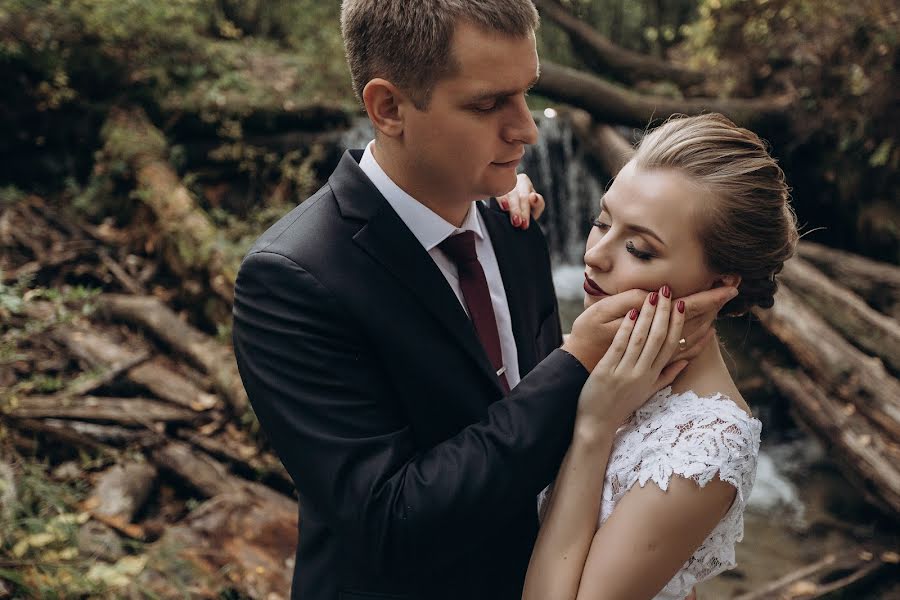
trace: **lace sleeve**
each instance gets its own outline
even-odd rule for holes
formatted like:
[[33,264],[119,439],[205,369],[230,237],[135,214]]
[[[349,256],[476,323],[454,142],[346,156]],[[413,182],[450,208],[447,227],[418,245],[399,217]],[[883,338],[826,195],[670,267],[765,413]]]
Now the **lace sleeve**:
[[665,491],[672,476],[677,475],[693,480],[702,488],[716,476],[738,489],[737,501],[743,507],[753,483],[759,446],[760,422],[751,417],[729,400],[724,398],[714,411],[710,405],[710,398],[699,402],[687,402],[676,404],[641,425],[632,439],[641,443],[640,461],[634,469],[637,483],[643,487],[649,480]]

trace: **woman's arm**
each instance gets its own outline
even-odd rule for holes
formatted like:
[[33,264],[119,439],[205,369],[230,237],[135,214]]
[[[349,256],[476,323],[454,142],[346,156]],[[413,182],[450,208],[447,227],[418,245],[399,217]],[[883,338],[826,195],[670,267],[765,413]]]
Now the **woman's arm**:
[[684,361],[665,367],[677,347],[684,322],[683,304],[672,311],[671,300],[655,293],[658,301],[652,304],[648,295],[638,317],[636,309],[624,320],[609,349],[592,372],[580,396],[572,443],[561,465],[526,575],[523,596],[524,600],[572,599],[576,597],[596,527],[607,460],[617,427],[656,390],[668,385],[686,365]]
[[703,488],[691,480],[676,476],[671,478],[666,493],[655,485],[635,486],[622,497],[608,519],[595,533],[577,594],[577,600],[632,600],[651,599],[664,587],[691,556],[728,511],[736,495],[736,488],[716,477]]

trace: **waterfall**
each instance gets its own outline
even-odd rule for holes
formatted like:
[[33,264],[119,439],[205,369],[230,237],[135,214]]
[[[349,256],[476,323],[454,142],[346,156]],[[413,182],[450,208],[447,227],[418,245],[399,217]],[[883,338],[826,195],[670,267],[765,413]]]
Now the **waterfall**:
[[[519,172],[527,173],[534,183],[535,189],[545,197],[546,210],[539,223],[547,239],[553,263],[554,279],[559,297],[576,299],[581,297],[584,246],[591,218],[596,215],[605,183],[603,176],[587,161],[567,119],[535,112],[535,119],[539,132],[538,144],[527,147]],[[367,117],[359,117],[341,138],[339,143],[346,148],[363,148],[375,135]]]

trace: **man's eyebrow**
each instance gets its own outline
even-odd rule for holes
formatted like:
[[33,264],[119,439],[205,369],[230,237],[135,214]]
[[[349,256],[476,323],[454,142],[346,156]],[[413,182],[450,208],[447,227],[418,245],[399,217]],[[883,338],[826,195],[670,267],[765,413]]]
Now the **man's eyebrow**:
[[[651,229],[638,225],[626,223],[622,225],[627,229],[646,234],[651,236],[664,246],[666,246],[665,242],[653,231]],[[605,202],[605,195],[600,198],[600,208],[601,212],[606,211],[612,219],[613,216]]]
[[[467,100],[470,103],[477,103],[485,100],[497,98],[510,97],[518,94],[523,91],[519,89],[513,90],[504,90],[484,91],[477,94]],[[539,78],[538,74],[528,85],[525,90],[526,93],[532,89],[537,83]]]

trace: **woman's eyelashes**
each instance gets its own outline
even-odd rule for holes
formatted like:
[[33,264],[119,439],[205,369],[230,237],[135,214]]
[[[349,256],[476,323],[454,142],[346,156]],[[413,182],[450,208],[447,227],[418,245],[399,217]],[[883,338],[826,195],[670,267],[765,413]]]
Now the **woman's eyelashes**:
[[640,260],[644,261],[648,261],[655,256],[651,253],[642,251],[636,248],[633,242],[629,240],[626,243],[626,250]]
[[[653,253],[640,250],[635,245],[633,241],[629,240],[626,243],[626,250],[638,259],[642,261],[648,261],[655,257]],[[604,234],[611,228],[611,225],[603,222],[598,216],[592,220],[591,224]]]

